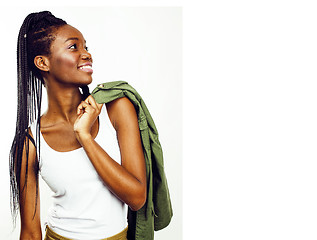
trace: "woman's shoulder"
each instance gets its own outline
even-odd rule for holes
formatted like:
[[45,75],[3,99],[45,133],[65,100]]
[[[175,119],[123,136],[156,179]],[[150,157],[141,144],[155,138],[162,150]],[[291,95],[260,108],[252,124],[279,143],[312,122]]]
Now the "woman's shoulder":
[[114,100],[106,104],[107,109],[110,120],[116,130],[120,124],[125,124],[128,120],[135,119],[137,118],[135,109],[133,104],[127,97],[123,97]]

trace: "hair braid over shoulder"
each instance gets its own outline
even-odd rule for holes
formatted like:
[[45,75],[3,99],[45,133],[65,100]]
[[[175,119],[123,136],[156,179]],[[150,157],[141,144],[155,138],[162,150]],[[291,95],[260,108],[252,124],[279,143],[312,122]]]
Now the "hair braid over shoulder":
[[[20,206],[20,192],[24,191],[26,186],[28,173],[28,164],[29,140],[37,147],[37,165],[32,168],[38,176],[40,156],[40,141],[39,143],[40,127],[41,101],[42,97],[42,85],[44,82],[40,71],[34,66],[34,57],[38,55],[49,55],[51,43],[55,38],[54,32],[60,27],[67,24],[64,20],[57,18],[48,11],[29,14],[25,19],[19,31],[17,49],[17,93],[18,97],[17,106],[17,113],[16,130],[9,156],[10,176],[11,211],[15,227],[17,213]],[[26,164],[25,181],[24,186],[20,186],[22,156],[24,148],[26,152]],[[36,121],[36,132],[32,134],[35,135],[36,143],[29,133],[29,126]],[[36,183],[36,200],[38,193],[38,180]],[[37,200],[36,202],[35,208],[36,210]]]

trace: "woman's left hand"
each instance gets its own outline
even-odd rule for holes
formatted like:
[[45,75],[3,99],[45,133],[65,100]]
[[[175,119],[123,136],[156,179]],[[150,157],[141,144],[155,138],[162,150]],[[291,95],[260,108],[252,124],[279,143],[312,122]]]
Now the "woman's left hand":
[[86,100],[81,102],[77,108],[77,114],[78,116],[74,124],[74,130],[76,137],[79,142],[85,137],[91,137],[91,128],[99,115],[103,104],[98,104],[92,96],[91,95],[84,99]]

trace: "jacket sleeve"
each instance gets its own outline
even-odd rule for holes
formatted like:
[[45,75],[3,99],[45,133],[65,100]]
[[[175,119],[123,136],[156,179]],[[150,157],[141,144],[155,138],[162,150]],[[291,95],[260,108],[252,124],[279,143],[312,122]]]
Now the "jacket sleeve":
[[147,199],[145,205],[139,210],[135,212],[129,209],[128,218],[129,227],[128,234],[128,240],[154,240],[154,230],[157,231],[162,229],[169,225],[173,214],[170,196],[164,169],[163,154],[156,127],[148,109],[143,100],[136,90],[125,81],[116,81],[100,84],[93,90],[91,94],[98,103],[107,103],[122,97],[127,97],[133,104],[136,110],[137,114],[141,138],[146,164],[147,186]]

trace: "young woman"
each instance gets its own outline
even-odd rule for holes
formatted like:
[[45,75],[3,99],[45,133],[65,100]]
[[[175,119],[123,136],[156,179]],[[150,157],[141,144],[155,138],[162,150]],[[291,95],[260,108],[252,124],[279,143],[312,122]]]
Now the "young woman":
[[[135,211],[141,208],[146,200],[146,182],[145,163],[137,118],[134,106],[127,98],[121,98],[104,105],[96,103],[93,97],[89,95],[88,84],[92,83],[92,57],[87,48],[85,39],[80,31],[48,12],[46,11],[28,15],[22,24],[18,39],[18,108],[16,132],[10,155],[12,210],[15,217],[20,209],[21,223],[20,239],[42,239],[40,216],[40,202],[38,184],[38,172],[53,191],[53,204],[47,218],[45,239],[126,239],[127,225],[127,206]],[[48,110],[40,116],[42,84],[46,88],[48,99]]]

